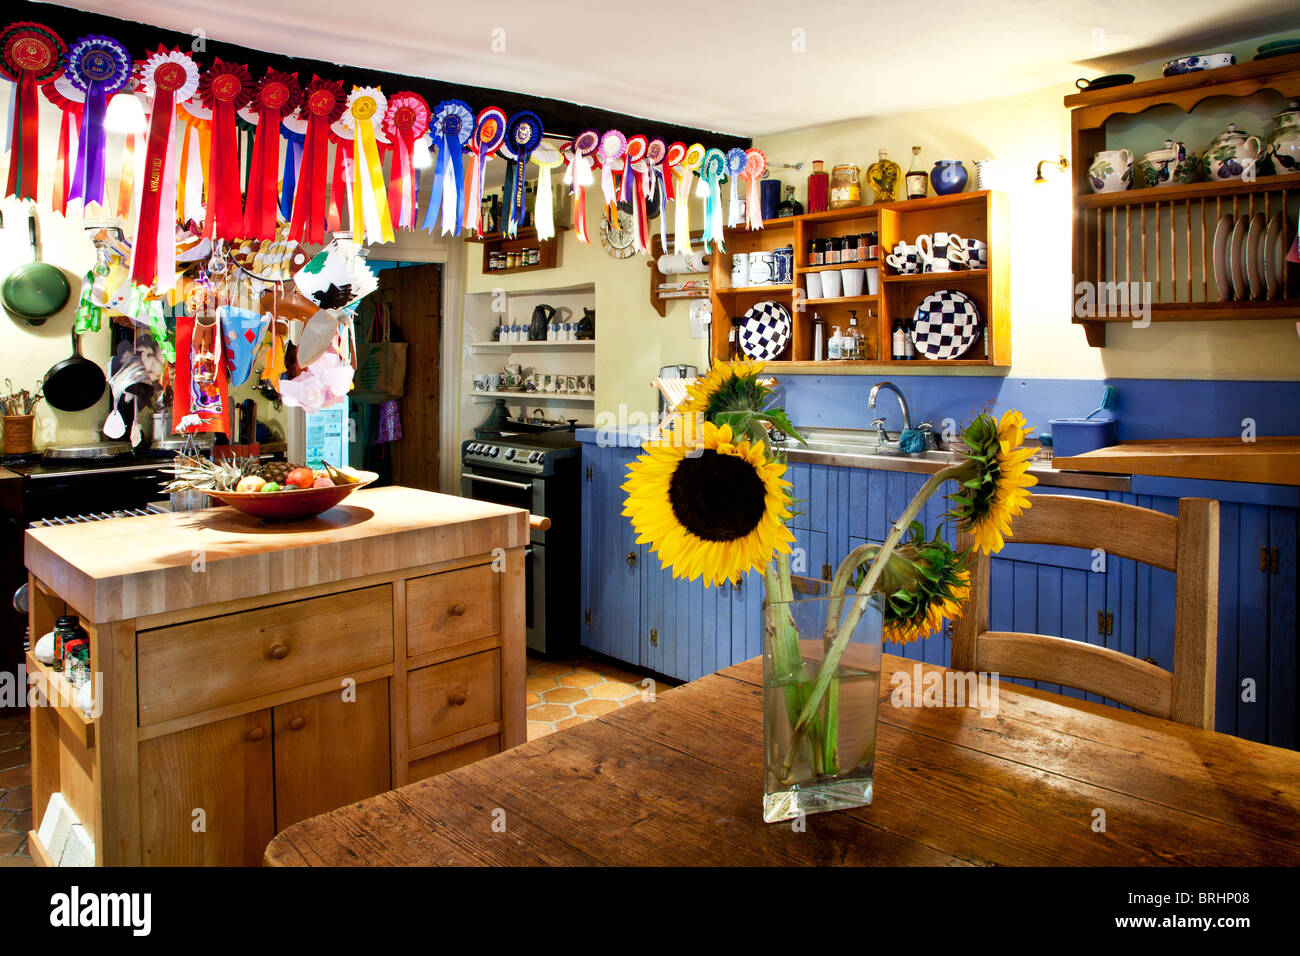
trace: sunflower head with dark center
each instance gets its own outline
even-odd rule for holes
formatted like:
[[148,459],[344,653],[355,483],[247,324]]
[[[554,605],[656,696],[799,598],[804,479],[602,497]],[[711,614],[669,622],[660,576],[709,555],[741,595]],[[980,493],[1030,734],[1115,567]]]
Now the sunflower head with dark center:
[[745,537],[757,527],[764,514],[765,490],[762,480],[752,465],[743,459],[711,450],[705,450],[696,456],[683,458],[675,470],[669,487],[669,499],[675,517],[687,531],[702,539],[712,541],[731,541]]

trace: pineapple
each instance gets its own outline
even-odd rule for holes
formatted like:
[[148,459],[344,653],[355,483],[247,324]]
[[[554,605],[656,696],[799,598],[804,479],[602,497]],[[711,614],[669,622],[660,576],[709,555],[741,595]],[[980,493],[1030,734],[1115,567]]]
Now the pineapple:
[[243,470],[243,475],[258,475],[268,482],[275,482],[283,486],[288,474],[298,465],[282,461],[275,461],[259,462],[255,460],[250,460]]

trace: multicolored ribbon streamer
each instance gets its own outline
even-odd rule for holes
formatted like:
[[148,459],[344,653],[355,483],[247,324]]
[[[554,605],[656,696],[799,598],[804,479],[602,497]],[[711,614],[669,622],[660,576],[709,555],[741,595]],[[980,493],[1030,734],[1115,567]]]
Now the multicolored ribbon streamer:
[[726,170],[726,158],[720,149],[711,148],[706,151],[700,168],[701,184],[705,190],[706,205],[705,224],[705,249],[712,243],[713,251],[717,253],[725,252],[722,200],[720,190],[720,182]]
[[649,254],[648,221],[645,198],[645,178],[648,168],[645,162],[649,139],[639,134],[629,138],[624,162],[623,185],[623,192],[629,194],[629,198],[623,201],[631,205],[632,211],[633,242],[635,251],[642,254]]
[[510,238],[514,237],[525,216],[525,186],[527,166],[534,150],[540,145],[543,135],[542,121],[535,113],[524,111],[515,115],[507,125],[506,141],[513,156],[514,165],[513,176],[505,184],[509,194],[505,231]]
[[437,105],[432,124],[434,143],[437,153],[433,182],[421,229],[433,232],[440,215],[442,223],[442,234],[460,234],[464,217],[465,181],[463,158],[464,148],[474,129],[474,117],[468,105],[459,100],[445,100]]
[[65,213],[75,165],[77,131],[80,127],[84,101],[84,95],[65,74],[42,87],[42,91],[49,102],[59,108],[61,114],[52,198],[54,211]]
[[85,100],[78,142],[77,165],[69,193],[69,200],[81,199],[84,205],[105,202],[106,135],[104,125],[108,97],[124,88],[130,80],[134,64],[130,54],[120,42],[104,35],[87,35],[79,38],[69,47],[65,62],[65,72],[77,88],[81,90]]
[[659,218],[661,246],[661,251],[666,253],[668,249],[667,232],[668,204],[668,192],[665,180],[664,167],[668,147],[663,139],[653,138],[648,141],[646,159],[649,169],[649,173],[646,178],[646,197],[648,202],[658,195],[660,212]]
[[285,73],[269,67],[256,88],[251,104],[257,114],[257,125],[247,186],[242,234],[243,238],[273,239],[276,231],[277,192],[279,164],[279,142],[283,117],[293,112],[301,103],[301,91],[296,74]]
[[393,145],[393,159],[390,170],[389,189],[389,204],[395,228],[416,228],[417,175],[414,165],[415,142],[428,131],[430,122],[430,109],[424,98],[413,92],[405,91],[394,94],[389,100],[382,121],[383,131]]
[[537,189],[534,210],[534,220],[538,240],[546,240],[554,238],[555,234],[551,170],[559,166],[564,160],[559,150],[551,144],[542,143],[531,153],[530,160],[538,169]]
[[354,148],[352,168],[351,221],[354,238],[359,242],[378,243],[394,241],[395,237],[388,205],[375,131],[387,109],[386,99],[377,87],[354,87],[341,121],[354,134]]
[[746,220],[749,230],[760,230],[764,228],[761,205],[761,194],[760,183],[766,171],[767,165],[765,154],[759,149],[751,148],[746,151],[746,164],[744,176],[748,184],[746,207]]
[[614,178],[615,164],[620,162],[627,152],[627,139],[619,130],[608,130],[601,137],[596,153],[597,160],[601,168],[601,180],[602,192],[605,199],[605,216],[610,226],[617,229],[617,192]]
[[177,104],[188,100],[198,89],[200,73],[197,65],[187,53],[161,47],[141,66],[141,82],[153,105],[145,156],[141,199],[132,251],[131,280],[145,287],[156,284],[159,290],[171,289],[175,282],[175,225],[174,214],[179,163],[174,146]]
[[[342,81],[324,80],[314,74],[305,91],[300,112],[306,119],[306,127],[301,166],[295,188],[288,236],[291,240],[316,244],[323,243],[326,228],[338,229],[337,206],[333,209],[336,217],[331,224],[328,188],[328,145],[331,138],[331,126],[340,119],[346,107]],[[336,149],[335,188],[339,188],[342,175],[343,148]]]
[[0,34],[0,74],[17,84],[16,96],[11,104],[12,120],[10,132],[10,161],[5,195],[36,200],[39,174],[38,146],[39,138],[39,106],[38,89],[43,85],[50,83],[63,73],[67,46],[51,28],[36,23],[23,21],[9,24]]
[[[675,231],[674,238],[674,254],[690,254],[694,251],[691,246],[689,213],[691,194],[690,181],[695,171],[699,169],[706,149],[699,143],[692,144],[689,148],[681,143],[674,143],[669,148],[666,164],[673,168],[675,181],[674,190]],[[678,157],[674,163],[674,156]]]
[[579,134],[574,141],[561,151],[568,163],[564,177],[564,181],[574,199],[572,206],[574,231],[580,243],[588,244],[589,240],[586,227],[586,188],[594,182],[592,158],[598,147],[600,140],[599,134],[594,130],[586,130]]
[[507,121],[505,114],[499,107],[489,106],[479,112],[470,142],[471,164],[464,207],[464,225],[466,229],[473,229],[477,235],[482,236],[481,206],[487,165],[505,141]]
[[727,226],[732,229],[741,226],[745,218],[742,214],[739,189],[740,179],[746,167],[747,157],[745,151],[739,148],[733,148],[725,154],[725,174],[729,184],[729,201],[727,219]]
[[206,228],[206,208],[204,202],[204,190],[211,154],[212,111],[204,107],[197,95],[177,108],[178,117],[184,126],[179,153],[180,160],[176,215],[178,221],[201,236]]

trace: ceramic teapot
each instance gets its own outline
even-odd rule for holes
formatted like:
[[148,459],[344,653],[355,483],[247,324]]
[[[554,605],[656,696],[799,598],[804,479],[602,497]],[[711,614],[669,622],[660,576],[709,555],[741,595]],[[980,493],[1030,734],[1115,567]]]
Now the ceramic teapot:
[[1252,176],[1262,151],[1262,143],[1258,136],[1249,136],[1230,123],[1225,131],[1214,140],[1204,155],[1203,162],[1208,178],[1212,181],[1241,179],[1249,172]]
[[1287,109],[1275,115],[1273,128],[1269,135],[1265,149],[1265,153],[1272,162],[1274,173],[1279,175],[1300,173],[1300,100],[1291,100]]
[[1139,182],[1146,187],[1161,186],[1191,182],[1194,176],[1197,160],[1180,141],[1166,140],[1163,148],[1146,153],[1138,166]]
[[1124,148],[1116,150],[1106,150],[1097,153],[1088,169],[1088,178],[1093,193],[1107,193],[1126,190],[1131,186],[1134,155],[1130,149]]

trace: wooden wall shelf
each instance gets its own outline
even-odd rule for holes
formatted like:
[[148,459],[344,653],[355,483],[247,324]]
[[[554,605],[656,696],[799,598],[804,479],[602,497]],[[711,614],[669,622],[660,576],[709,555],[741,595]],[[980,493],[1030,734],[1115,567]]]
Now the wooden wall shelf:
[[[1006,198],[1000,193],[981,191],[825,211],[772,221],[765,230],[726,230],[727,252],[711,256],[713,320],[712,353],[716,360],[729,357],[729,337],[733,325],[757,302],[768,298],[789,307],[794,323],[792,338],[781,359],[768,364],[784,372],[812,372],[849,367],[1009,367],[1010,361],[1009,290]],[[900,241],[912,242],[918,235],[942,230],[987,242],[990,252],[990,268],[894,277],[882,259],[818,266],[808,265],[808,240],[865,232],[879,232],[882,255]],[[890,357],[891,332],[895,318],[910,320],[921,300],[937,290],[956,287],[970,294],[984,320],[985,341],[977,341],[961,359],[943,361],[913,360],[894,361]],[[795,285],[729,288],[732,253],[771,250],[791,243],[794,247]],[[867,359],[851,361],[813,361],[813,313],[827,319],[827,337],[833,327],[847,328],[851,309],[857,312],[858,324],[866,339]],[[826,299],[804,299],[805,275],[853,268],[878,269],[878,294]]]
[[[667,275],[658,269],[658,259],[665,251],[658,234],[651,235],[650,254],[647,263],[649,274],[649,300],[651,305],[661,317],[665,317],[669,303],[707,298],[713,283],[705,281],[708,288],[703,288],[690,294],[675,294],[670,297],[661,296],[658,286],[673,279],[684,280],[690,277],[686,275]],[[703,233],[691,233],[690,239],[693,244],[702,243]],[[700,273],[698,278],[706,280],[711,279],[711,272]]]
[[[467,236],[465,241],[482,244],[482,271],[484,275],[504,275],[539,271],[558,267],[559,233],[565,228],[557,225],[555,238],[546,240],[538,240],[536,227],[519,228],[514,238],[508,238],[500,233],[486,235],[481,238],[474,236]],[[489,268],[490,257],[493,252],[517,252],[527,248],[539,248],[539,262],[532,265],[493,270]]]

